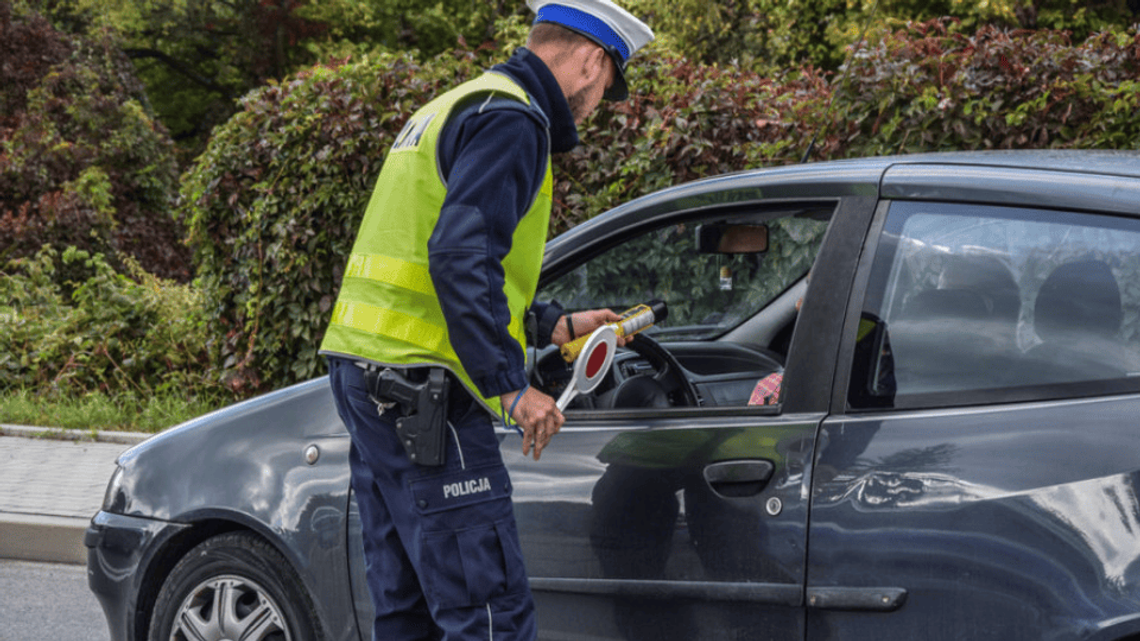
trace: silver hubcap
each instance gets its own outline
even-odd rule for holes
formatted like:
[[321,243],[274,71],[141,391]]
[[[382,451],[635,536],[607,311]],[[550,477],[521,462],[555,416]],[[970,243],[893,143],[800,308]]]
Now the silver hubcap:
[[171,633],[171,641],[290,641],[290,635],[279,607],[259,585],[245,578],[234,576],[221,576],[210,579],[195,587],[180,606]]

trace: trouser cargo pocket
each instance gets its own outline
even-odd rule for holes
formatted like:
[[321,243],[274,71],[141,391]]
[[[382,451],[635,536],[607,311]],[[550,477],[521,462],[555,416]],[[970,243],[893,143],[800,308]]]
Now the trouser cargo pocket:
[[517,535],[512,521],[453,532],[426,533],[424,539],[424,558],[433,569],[422,581],[430,594],[442,608],[470,607],[485,604],[498,597],[525,589],[526,584],[518,551]]
[[510,500],[509,479],[505,468],[500,465],[445,474],[418,480],[412,484],[417,507],[423,519],[421,581],[429,598],[442,608],[468,607],[486,604],[496,597],[525,591],[527,586],[519,541]]

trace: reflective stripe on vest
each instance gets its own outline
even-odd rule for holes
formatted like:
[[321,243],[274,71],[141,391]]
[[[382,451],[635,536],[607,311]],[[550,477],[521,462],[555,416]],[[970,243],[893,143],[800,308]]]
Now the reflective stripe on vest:
[[361,278],[385,282],[406,289],[432,296],[435,294],[429,271],[423,267],[401,259],[383,255],[369,255],[355,254],[350,257],[345,274],[345,278]]

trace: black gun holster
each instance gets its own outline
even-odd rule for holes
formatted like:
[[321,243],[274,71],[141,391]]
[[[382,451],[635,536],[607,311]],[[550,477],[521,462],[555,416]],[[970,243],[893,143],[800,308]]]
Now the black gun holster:
[[401,414],[395,421],[395,431],[411,462],[425,466],[441,466],[445,461],[445,431],[447,427],[447,416],[449,389],[448,375],[445,369],[436,367],[413,370],[417,375],[426,371],[426,379],[418,382],[411,380],[405,372],[389,368],[372,368],[365,369],[365,379],[371,400],[379,405],[397,405]]

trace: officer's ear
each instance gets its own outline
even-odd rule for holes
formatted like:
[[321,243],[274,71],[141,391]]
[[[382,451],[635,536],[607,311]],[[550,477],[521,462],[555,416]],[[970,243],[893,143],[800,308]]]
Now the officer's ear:
[[582,67],[582,73],[586,84],[591,85],[605,78],[605,74],[609,73],[610,60],[608,55],[603,48],[595,44],[591,43],[588,51],[584,57]]

